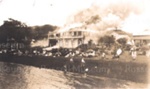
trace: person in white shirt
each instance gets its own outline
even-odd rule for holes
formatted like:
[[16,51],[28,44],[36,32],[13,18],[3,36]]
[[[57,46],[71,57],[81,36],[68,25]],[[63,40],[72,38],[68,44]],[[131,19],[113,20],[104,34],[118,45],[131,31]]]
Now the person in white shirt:
[[85,68],[85,61],[83,57],[81,60],[81,64],[80,67],[81,65],[81,70],[83,70],[84,72]]
[[131,55],[133,60],[135,60],[137,56],[136,48],[134,47],[132,47],[131,50]]
[[106,58],[106,53],[104,52],[103,51],[101,56],[102,60]]
[[74,65],[74,61],[72,57],[70,60],[69,66],[70,65],[69,67],[71,71],[72,70],[73,70]]
[[81,67],[84,67],[85,65],[85,61],[83,57],[81,60]]
[[121,54],[122,54],[122,49],[120,48],[118,48],[116,52],[116,56],[117,60],[119,59]]

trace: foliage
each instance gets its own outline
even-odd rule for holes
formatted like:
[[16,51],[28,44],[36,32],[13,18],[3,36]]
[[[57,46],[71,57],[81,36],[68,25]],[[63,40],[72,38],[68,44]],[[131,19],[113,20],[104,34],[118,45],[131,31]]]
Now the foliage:
[[87,49],[93,49],[97,46],[93,43],[93,40],[89,40],[88,42]]
[[31,27],[32,31],[32,38],[36,40],[40,40],[41,39],[49,37],[48,36],[49,31],[53,31],[58,27],[50,25],[45,25],[43,26],[39,26]]
[[30,39],[32,39],[30,37],[31,35],[29,26],[28,28],[27,25],[19,21],[9,18],[9,20],[5,21],[4,22],[0,27],[0,43],[7,43],[10,39],[14,39],[15,41],[16,42],[23,43],[27,45],[31,44],[30,43]]
[[108,35],[104,36],[99,39],[99,43],[105,44],[106,46],[110,46],[110,45],[115,43],[115,38],[113,36],[109,36]]
[[52,31],[56,29],[57,28],[56,26],[48,25],[41,26],[29,27],[24,23],[21,22],[17,20],[15,20],[11,18],[7,19],[9,20],[4,21],[4,22],[0,27],[0,43],[11,43],[9,42],[17,43],[21,43],[25,45],[26,46],[30,46],[30,44],[33,38],[35,41],[40,40],[44,38],[47,38],[48,36],[49,31]]
[[127,39],[125,38],[121,38],[116,41],[123,46],[125,46],[126,42],[127,44]]

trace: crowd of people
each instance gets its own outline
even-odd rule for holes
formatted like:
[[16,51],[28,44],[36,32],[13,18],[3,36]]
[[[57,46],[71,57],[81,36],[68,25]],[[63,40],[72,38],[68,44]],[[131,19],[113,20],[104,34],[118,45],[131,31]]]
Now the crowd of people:
[[[123,54],[124,49],[120,47],[118,47],[114,49],[111,52],[111,54],[107,52],[109,51],[105,50],[105,48],[97,50],[96,51],[92,49],[90,51],[92,52],[93,50],[93,53],[89,55],[88,56],[88,52],[86,51],[82,51],[77,49],[73,50],[75,49],[70,49],[72,50],[65,48],[57,49],[49,50],[51,51],[46,50],[42,50],[42,48],[37,48],[27,49],[21,50],[23,49],[2,49],[0,50],[0,54],[7,54],[21,56],[50,56],[57,57],[62,56],[67,58],[68,57],[80,56],[83,57],[101,57],[101,59],[106,59],[107,57],[107,55],[112,55],[112,59],[116,59],[119,60],[121,54]],[[129,49],[131,50],[128,50],[129,53],[135,61],[136,58],[137,56],[137,50],[135,46],[134,46]]]
[[[121,60],[120,56],[122,55],[124,50],[120,47],[119,47],[115,49],[112,56],[112,59],[117,60]],[[80,58],[80,68],[84,71],[81,73],[83,73],[85,77],[86,77],[89,70],[87,66],[86,68],[86,61],[82,55],[82,58]],[[68,70],[73,70],[73,69],[75,65],[74,64],[74,60],[73,56],[72,56],[69,61],[68,66],[66,63],[64,66],[64,70],[65,74],[66,74]],[[137,51],[135,46],[132,46],[130,50],[128,52],[132,58],[132,60],[136,60],[137,56]],[[99,55],[100,57],[100,59],[104,60],[108,58],[106,57],[110,54],[106,54],[108,53],[103,50],[102,52],[101,50],[101,55]]]
[[86,62],[84,58],[81,58],[79,65],[78,63],[78,68],[75,64],[75,62],[74,58],[70,58],[69,60],[69,64],[68,61],[64,66],[64,74],[67,74],[67,72],[72,72],[70,71],[75,72],[76,71],[81,73],[85,76],[82,77],[86,77],[89,70],[87,66],[86,67]]
[[[23,49],[25,50],[17,49],[8,49],[10,50],[5,49],[1,49],[0,51],[0,55],[6,54],[9,55],[26,56],[31,56],[29,57],[36,56],[45,56],[60,57],[60,56],[63,57],[69,58],[69,62],[65,64],[64,63],[63,70],[64,68],[64,73],[67,74],[67,72],[74,70],[75,64],[75,57],[80,56],[79,59],[80,59],[80,63],[78,63],[78,69],[79,67],[81,71],[82,69],[81,73],[83,73],[84,77],[86,77],[89,70],[89,69],[86,65],[86,59],[85,55],[86,51],[84,51],[84,52],[77,49],[73,50],[67,49],[63,48],[65,49],[56,49],[48,51],[42,50],[42,48],[35,48],[31,49]],[[106,49],[108,48],[103,48],[96,51],[94,50],[98,57],[96,57],[103,60],[107,60],[109,58],[106,56],[110,56],[113,57],[109,59],[116,60],[121,60],[120,56],[125,52],[123,51],[127,51],[130,55],[128,56],[131,56],[133,60],[136,60],[137,58],[137,50],[136,46],[131,46],[130,50],[128,50],[128,51],[124,49],[120,46],[118,46],[113,49],[114,50],[110,49],[112,50],[111,55]]]

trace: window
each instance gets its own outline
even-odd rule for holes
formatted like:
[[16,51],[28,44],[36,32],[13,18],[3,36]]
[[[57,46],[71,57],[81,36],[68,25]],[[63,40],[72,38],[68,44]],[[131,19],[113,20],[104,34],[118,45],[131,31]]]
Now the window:
[[74,36],[77,36],[77,32],[74,32]]
[[56,33],[56,37],[60,37],[60,36],[59,32],[57,35]]
[[82,34],[81,30],[80,32],[79,30],[78,35],[81,36]]
[[69,36],[73,36],[73,32],[69,32]]

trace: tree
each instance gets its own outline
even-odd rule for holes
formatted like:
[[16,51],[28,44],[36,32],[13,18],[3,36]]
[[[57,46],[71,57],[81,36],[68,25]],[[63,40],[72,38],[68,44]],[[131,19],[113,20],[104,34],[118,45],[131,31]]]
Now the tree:
[[127,42],[127,39],[125,38],[121,38],[116,41],[124,47]]
[[4,21],[4,22],[0,27],[0,43],[7,43],[10,41],[8,40],[14,39],[15,42],[19,43],[23,43],[25,45],[30,45],[31,41],[31,34],[29,26],[28,28],[26,24],[19,21],[15,20],[11,18],[7,19],[9,20]]
[[115,38],[113,36],[109,36],[108,35],[104,36],[99,39],[99,43],[105,44],[106,46],[110,46],[110,45],[115,43]]
[[43,39],[48,37],[48,35],[49,31],[53,31],[58,27],[50,25],[45,25],[43,26],[39,26],[31,27],[32,31],[32,37],[36,40],[38,40]]

